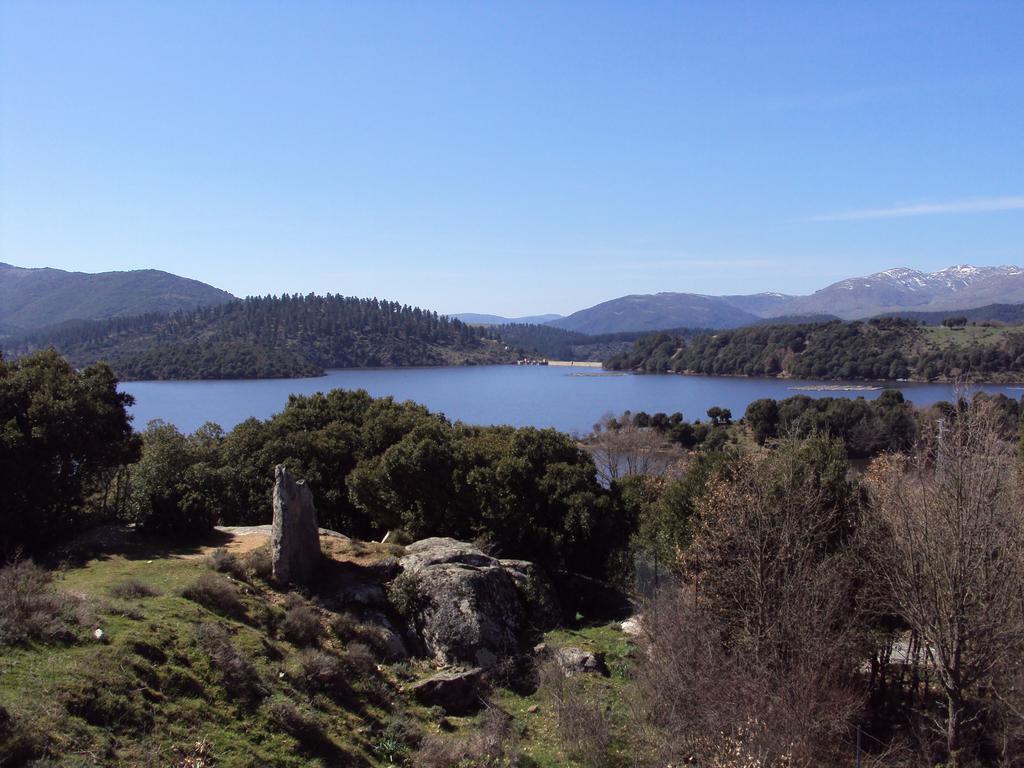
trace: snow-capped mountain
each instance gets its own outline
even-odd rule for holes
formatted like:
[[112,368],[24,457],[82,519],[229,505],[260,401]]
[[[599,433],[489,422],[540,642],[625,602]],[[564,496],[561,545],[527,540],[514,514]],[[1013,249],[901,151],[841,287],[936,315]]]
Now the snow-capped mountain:
[[842,280],[805,297],[798,297],[770,312],[772,316],[828,313],[847,319],[868,317],[889,311],[967,309],[994,303],[1024,303],[1024,269],[1017,266],[980,267],[969,265],[957,265],[931,273],[905,268],[894,268],[867,276]]
[[863,277],[844,279],[807,296],[791,296],[775,293],[762,293],[751,295],[711,296],[688,293],[663,293],[620,297],[551,322],[555,326],[587,333],[602,333],[639,330],[657,330],[681,327],[732,328],[768,318],[808,319],[829,316],[851,319],[867,318],[882,314],[911,311],[948,311],[967,310],[994,304],[1024,304],[1024,269],[1018,266],[979,267],[970,265],[957,265],[931,273],[905,268],[894,268]]

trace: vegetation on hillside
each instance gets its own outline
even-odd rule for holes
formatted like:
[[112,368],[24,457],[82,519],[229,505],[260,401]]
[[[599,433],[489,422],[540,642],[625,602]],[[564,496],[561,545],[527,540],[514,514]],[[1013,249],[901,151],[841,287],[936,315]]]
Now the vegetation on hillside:
[[[108,368],[76,372],[52,352],[0,366],[4,461],[6,490],[23,505],[3,520],[8,554],[26,545],[61,572],[16,559],[0,571],[0,763],[32,764],[280,765],[630,767],[681,765],[804,768],[861,764],[880,766],[1019,766],[1024,758],[1024,522],[1021,402],[981,395],[917,410],[893,392],[872,401],[801,397],[753,402],[740,420],[724,408],[709,408],[706,422],[643,412],[607,419],[581,442],[552,430],[466,427],[417,406],[344,391],[291,399],[283,412],[266,421],[248,420],[227,434],[211,424],[188,436],[160,422],[133,436]],[[213,523],[266,523],[273,467],[278,462],[310,483],[322,524],[361,537],[393,532],[386,545],[343,541],[329,555],[383,570],[408,539],[439,535],[475,540],[498,556],[534,560],[556,576],[569,624],[544,636],[547,651],[499,660],[476,713],[446,713],[413,703],[407,685],[432,673],[428,659],[390,660],[338,605],[337,583],[313,583],[304,594],[269,585],[267,551],[218,552]],[[588,593],[607,592],[611,582],[644,602],[632,639],[593,608]],[[604,675],[569,674],[551,662],[550,650],[570,645],[603,652]],[[104,530],[69,551],[55,546],[88,516],[136,525]],[[105,440],[74,442],[96,429]],[[392,607],[402,591],[386,590]]]
[[169,314],[153,314],[91,322],[71,323],[8,340],[6,346],[12,354],[23,354],[52,345],[76,365],[107,361],[122,379],[225,378],[252,378],[314,375],[328,368],[460,364],[510,361],[514,355],[482,330],[419,308],[386,301],[329,295],[285,295],[278,297],[259,297]]
[[1017,381],[1024,378],[1024,332],[1021,328],[961,327],[926,328],[912,322],[898,319],[879,319],[862,322],[757,326],[696,336],[688,340],[669,334],[656,334],[637,341],[632,351],[614,356],[606,361],[606,367],[616,370],[752,376],[788,376],[802,378],[854,380],[910,379],[928,381],[965,379],[974,381],[993,380]]

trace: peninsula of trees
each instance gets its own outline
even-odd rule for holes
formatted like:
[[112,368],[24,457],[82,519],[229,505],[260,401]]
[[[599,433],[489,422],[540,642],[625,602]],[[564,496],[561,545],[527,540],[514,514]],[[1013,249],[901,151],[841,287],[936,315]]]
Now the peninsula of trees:
[[515,355],[487,331],[429,311],[389,301],[329,295],[285,295],[278,297],[258,297],[186,311],[72,323],[49,328],[7,340],[8,356],[16,356],[52,346],[78,367],[101,361],[108,362],[121,379],[216,379],[288,377],[318,375],[328,368],[502,363],[512,361]]
[[612,356],[604,363],[608,369],[717,375],[760,376],[848,380],[999,381],[1024,381],[1024,328],[1019,326],[967,325],[964,317],[957,317],[938,327],[923,326],[910,320],[887,318],[864,321],[752,326],[734,330],[700,334],[688,340],[671,333],[653,334],[637,341],[631,351]]

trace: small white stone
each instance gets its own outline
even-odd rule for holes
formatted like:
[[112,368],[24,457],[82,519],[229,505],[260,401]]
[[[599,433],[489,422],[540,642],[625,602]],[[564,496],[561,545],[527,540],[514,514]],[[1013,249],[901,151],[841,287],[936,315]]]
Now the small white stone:
[[106,636],[104,632],[101,628],[96,628],[93,634],[96,641],[102,642]]

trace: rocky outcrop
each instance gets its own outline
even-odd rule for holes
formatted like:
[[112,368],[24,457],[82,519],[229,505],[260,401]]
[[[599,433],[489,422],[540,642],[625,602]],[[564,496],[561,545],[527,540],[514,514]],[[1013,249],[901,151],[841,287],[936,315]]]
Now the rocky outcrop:
[[484,671],[478,667],[463,671],[452,671],[439,673],[430,678],[415,683],[410,689],[416,700],[427,706],[440,706],[450,713],[461,713],[476,709],[480,705],[481,692],[484,682]]
[[399,562],[402,572],[389,591],[401,605],[394,606],[403,615],[425,654],[442,664],[466,664],[477,667],[489,667],[500,658],[518,653],[526,622],[525,607],[512,578],[499,561],[485,554],[472,545],[447,538],[429,538],[408,546]]
[[511,578],[524,605],[528,623],[533,627],[541,631],[547,631],[560,625],[562,620],[562,609],[556,592],[551,582],[540,567],[529,561],[505,559],[498,561]]
[[604,654],[587,651],[576,647],[566,646],[554,650],[552,655],[559,668],[566,677],[578,674],[599,674],[605,676],[610,674],[605,662]]
[[273,519],[271,535],[272,569],[273,580],[279,585],[307,583],[313,575],[321,557],[319,534],[312,494],[303,480],[295,481],[282,464],[275,467],[275,483],[273,495]]

